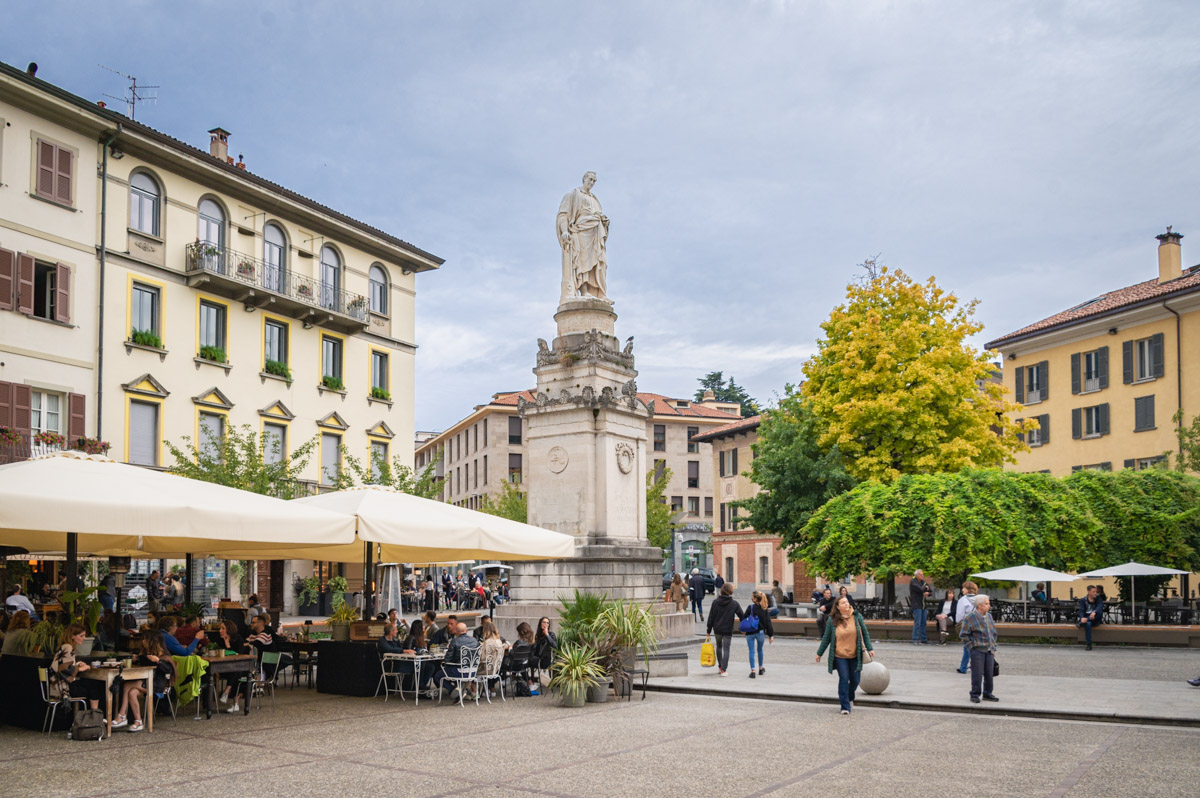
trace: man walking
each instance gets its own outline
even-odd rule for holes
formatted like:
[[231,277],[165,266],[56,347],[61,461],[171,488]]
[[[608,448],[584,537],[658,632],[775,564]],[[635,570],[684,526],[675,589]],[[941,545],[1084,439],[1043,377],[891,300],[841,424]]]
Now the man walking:
[[969,695],[971,703],[980,703],[980,699],[993,702],[1000,700],[993,694],[996,642],[996,630],[990,614],[990,600],[987,595],[977,596],[974,606],[974,611],[963,620],[960,635],[969,648],[970,658],[971,687]]
[[692,604],[692,610],[695,617],[700,621],[704,621],[703,610],[703,601],[706,591],[704,578],[698,568],[693,568],[691,578],[689,584],[689,591]]
[[909,584],[909,602],[912,613],[913,623],[912,641],[914,645],[921,644],[927,645],[929,643],[927,635],[927,611],[924,605],[925,598],[931,593],[931,586],[924,579],[923,571],[918,568]]
[[1079,601],[1079,615],[1078,626],[1085,628],[1086,650],[1092,650],[1092,632],[1094,627],[1103,624],[1104,601],[1099,596],[1099,587],[1095,585],[1088,585],[1086,596]]
[[707,633],[716,635],[716,653],[720,676],[726,676],[735,619],[739,621],[745,616],[738,603],[732,599],[733,585],[726,583],[721,588],[718,596],[711,605],[706,629]]

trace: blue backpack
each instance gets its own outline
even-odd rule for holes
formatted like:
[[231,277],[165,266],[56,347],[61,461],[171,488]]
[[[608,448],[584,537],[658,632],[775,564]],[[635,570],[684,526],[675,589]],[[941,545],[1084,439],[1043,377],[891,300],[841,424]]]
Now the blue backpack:
[[760,628],[760,623],[753,604],[748,608],[748,613],[744,616],[739,625],[739,631],[746,634],[754,634],[758,632]]

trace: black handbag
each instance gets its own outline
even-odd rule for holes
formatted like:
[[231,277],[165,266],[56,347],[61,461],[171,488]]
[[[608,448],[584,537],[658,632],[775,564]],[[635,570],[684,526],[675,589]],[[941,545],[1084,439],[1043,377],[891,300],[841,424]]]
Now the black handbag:
[[1000,667],[998,662],[993,656],[993,672],[992,674],[994,678],[1000,675]]

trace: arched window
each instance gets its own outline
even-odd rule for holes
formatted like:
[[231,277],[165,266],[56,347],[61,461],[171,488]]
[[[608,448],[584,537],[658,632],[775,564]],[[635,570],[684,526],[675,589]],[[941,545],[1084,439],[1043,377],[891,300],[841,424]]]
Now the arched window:
[[277,225],[272,223],[266,225],[264,229],[264,288],[283,293],[287,246],[283,230]]
[[382,266],[375,264],[369,269],[369,296],[370,310],[375,313],[387,315],[387,278],[386,273]]
[[207,245],[200,253],[202,268],[209,271],[224,272],[223,265],[224,261],[220,251],[224,245],[225,217],[222,209],[216,202],[210,199],[204,199],[199,203],[198,230],[198,239],[202,244]]
[[132,229],[158,237],[160,228],[159,220],[161,191],[157,182],[147,173],[137,172],[130,179],[130,218],[129,225]]
[[332,247],[327,245],[322,248],[321,255],[321,272],[322,306],[329,309],[338,310],[345,310],[339,307],[339,295],[341,272],[341,261],[337,251]]

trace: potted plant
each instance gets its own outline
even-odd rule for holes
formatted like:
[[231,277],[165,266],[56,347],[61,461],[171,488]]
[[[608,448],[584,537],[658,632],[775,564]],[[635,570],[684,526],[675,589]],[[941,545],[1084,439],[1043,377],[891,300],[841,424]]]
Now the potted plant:
[[48,431],[43,431],[36,434],[33,441],[36,444],[52,448],[61,449],[66,447],[66,437],[56,432]]
[[344,384],[342,378],[335,376],[326,375],[322,377],[322,386],[328,389],[340,391],[344,390]]
[[297,605],[299,614],[303,616],[318,616],[321,594],[321,582],[316,576],[310,576],[302,580],[297,579],[295,584],[297,595]]
[[250,259],[243,259],[238,262],[236,269],[237,277],[244,279],[253,280],[255,275],[255,264]]
[[551,668],[551,678],[549,682],[549,688],[561,694],[561,704],[566,707],[580,707],[584,705],[588,690],[597,686],[605,674],[603,666],[599,662],[596,649],[588,644],[573,641],[560,645]]
[[79,437],[75,442],[72,449],[85,452],[87,454],[105,454],[109,451],[111,444],[96,438]]
[[332,577],[328,580],[328,589],[330,596],[332,606],[335,608],[344,603],[344,599],[345,595],[348,590],[348,585],[346,579],[340,575]]
[[313,295],[313,289],[308,283],[299,283],[296,288],[298,295],[306,299],[311,299]]
[[391,401],[390,392],[386,389],[379,387],[372,387],[370,394],[371,398],[386,401]]
[[657,650],[657,622],[655,617],[647,608],[628,601],[621,600],[609,603],[602,609],[592,625],[600,660],[606,672],[611,678],[618,696],[628,695],[631,688],[631,680],[627,671],[632,668],[639,648],[648,666],[648,656]]
[[227,359],[225,351],[220,347],[206,345],[200,347],[199,356],[201,359],[219,363],[226,363]]
[[100,584],[77,591],[64,591],[60,597],[69,623],[81,623],[87,631],[88,636],[83,643],[77,650],[77,654],[84,657],[90,655],[95,639],[96,630],[102,608],[98,600],[92,598],[95,594],[104,589]]
[[0,445],[7,446],[13,446],[21,444],[24,441],[21,435],[17,430],[7,427],[0,427]]
[[130,337],[130,341],[138,345],[150,347],[157,349],[162,349],[162,342],[160,336],[152,330],[144,330],[132,329]]
[[64,630],[64,626],[54,621],[44,620],[32,626],[25,642],[27,652],[33,657],[52,657],[60,644],[61,637]]
[[349,642],[350,636],[350,624],[358,620],[358,608],[339,601],[328,619],[333,641]]
[[351,313],[361,313],[367,308],[367,298],[360,296],[352,300],[348,304],[348,308]]
[[289,366],[284,362],[267,359],[264,364],[264,372],[271,375],[282,377],[290,383],[292,379]]

